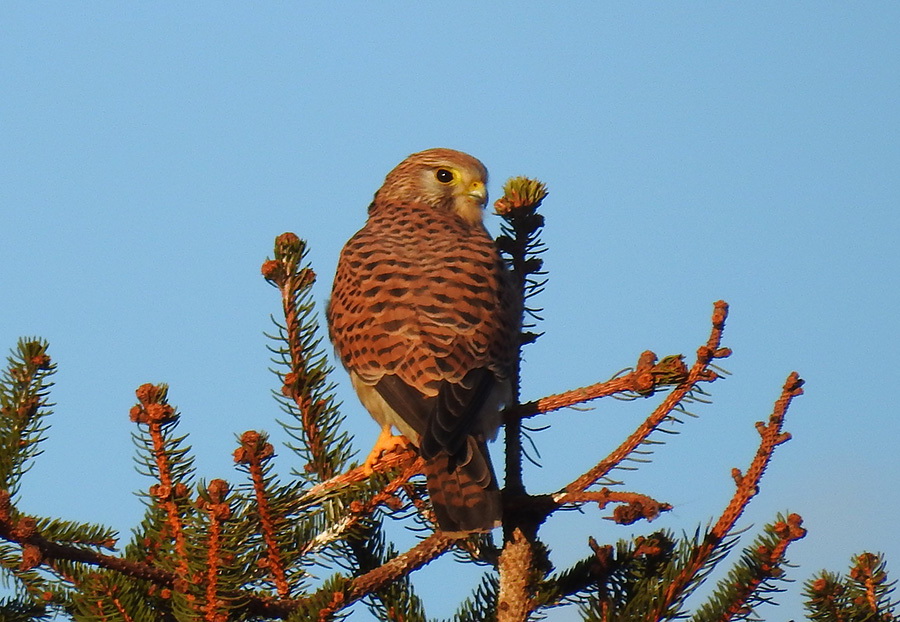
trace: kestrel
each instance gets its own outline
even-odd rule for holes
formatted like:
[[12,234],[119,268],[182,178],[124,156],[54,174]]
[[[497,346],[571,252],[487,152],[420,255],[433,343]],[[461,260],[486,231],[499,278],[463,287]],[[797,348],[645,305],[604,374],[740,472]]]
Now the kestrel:
[[348,241],[341,252],[327,313],[330,337],[363,405],[383,429],[366,463],[369,467],[384,450],[403,440],[391,435],[393,426],[417,448],[425,462],[424,473],[439,529],[449,535],[485,531],[498,525],[501,515],[500,495],[485,441],[494,437],[500,423],[500,409],[509,401],[521,312],[506,268],[481,219],[487,199],[487,172],[480,160],[451,149],[432,149],[411,155],[389,173],[369,206],[367,224]]

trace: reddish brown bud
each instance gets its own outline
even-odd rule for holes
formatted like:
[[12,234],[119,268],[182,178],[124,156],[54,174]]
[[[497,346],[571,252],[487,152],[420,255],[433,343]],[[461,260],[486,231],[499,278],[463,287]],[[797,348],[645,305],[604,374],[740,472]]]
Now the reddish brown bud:
[[634,523],[643,517],[643,505],[637,502],[636,502],[618,506],[613,510],[613,519],[617,524],[624,525],[629,525]]
[[211,515],[218,520],[222,521],[227,520],[232,516],[231,508],[226,504],[222,503],[220,504],[216,504],[211,507],[210,510]]
[[11,497],[9,491],[5,489],[0,489],[0,521],[5,522],[9,522],[11,518]]
[[298,378],[297,373],[291,372],[284,375],[283,380],[283,385],[281,391],[286,397],[290,397],[293,393],[293,389],[297,383]]
[[644,373],[636,376],[634,383],[634,390],[639,393],[644,393],[651,392],[654,387],[654,377],[652,373]]
[[298,236],[292,232],[286,232],[276,237],[275,241],[276,245],[285,248],[296,248],[300,246],[301,242]]
[[207,491],[209,494],[210,498],[213,503],[222,503],[230,490],[229,483],[222,479],[217,478],[210,481],[207,487]]
[[284,265],[281,261],[275,260],[267,260],[262,265],[261,270],[262,274],[267,280],[271,281],[279,286],[283,284],[286,275]]
[[260,434],[256,431],[252,430],[248,430],[243,433],[240,439],[241,444],[245,446],[251,446],[255,445],[259,442]]
[[135,423],[147,423],[147,418],[145,413],[143,409],[140,405],[135,405],[130,409],[129,414],[130,420]]
[[724,327],[724,323],[727,318],[729,306],[725,301],[720,300],[714,303],[714,310],[712,318],[712,323],[717,329],[721,329]]
[[43,558],[40,550],[36,545],[27,544],[22,547],[22,558],[20,564],[20,570],[26,571],[36,567],[43,561]]
[[156,386],[149,383],[146,383],[137,388],[135,392],[140,403],[144,404],[155,401],[158,393]]
[[652,368],[655,364],[657,360],[657,357],[655,353],[649,350],[642,352],[639,358],[636,368],[636,370],[642,370]]
[[24,516],[18,519],[12,529],[13,535],[19,540],[24,540],[34,536],[37,531],[37,524],[35,518]]
[[153,484],[149,489],[149,494],[157,499],[161,501],[169,499],[171,495],[172,491],[171,486],[160,484]]
[[155,423],[165,423],[174,419],[174,408],[167,404],[157,403],[151,403],[146,405],[144,409],[149,421]]
[[38,369],[47,370],[51,365],[51,360],[48,354],[39,354],[32,357],[31,360],[32,365]]
[[264,461],[274,456],[275,453],[273,445],[270,443],[264,443],[261,447],[258,453],[260,461]]
[[269,443],[265,441],[265,437],[258,432],[250,430],[243,433],[240,439],[241,446],[235,451],[234,456],[235,462],[247,464],[255,461],[262,462],[274,456],[274,447]]

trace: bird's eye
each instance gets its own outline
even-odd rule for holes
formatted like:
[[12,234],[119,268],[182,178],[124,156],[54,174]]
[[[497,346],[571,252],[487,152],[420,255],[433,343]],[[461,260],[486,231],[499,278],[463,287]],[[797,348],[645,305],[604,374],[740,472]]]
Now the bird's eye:
[[453,172],[449,170],[444,168],[439,168],[435,173],[436,179],[440,182],[444,184],[450,183],[454,178]]

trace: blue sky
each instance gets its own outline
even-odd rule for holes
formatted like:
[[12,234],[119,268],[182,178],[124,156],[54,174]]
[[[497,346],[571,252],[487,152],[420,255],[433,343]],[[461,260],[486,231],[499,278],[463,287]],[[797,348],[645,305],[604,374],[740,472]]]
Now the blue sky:
[[[789,550],[797,582],[781,608],[760,611],[768,619],[800,618],[799,583],[821,568],[844,571],[856,551],[884,550],[895,578],[900,577],[898,415],[892,391],[896,374],[900,204],[900,7],[894,3],[617,4],[591,3],[194,3],[186,4],[7,2],[0,9],[0,289],[0,347],[11,348],[22,334],[46,337],[60,369],[53,397],[58,404],[44,452],[23,485],[23,511],[110,524],[126,534],[142,513],[133,491],[149,486],[133,469],[128,410],[141,382],[167,382],[197,455],[200,476],[233,479],[234,433],[263,428],[281,439],[263,335],[279,302],[258,272],[276,234],[292,230],[310,242],[320,304],[326,298],[340,246],[364,222],[366,206],[388,170],[409,153],[438,145],[468,151],[488,165],[493,199],[510,175],[532,175],[548,183],[546,243],[545,335],[526,351],[523,394],[526,400],[608,378],[646,350],[691,355],[707,335],[712,302],[722,297],[733,305],[724,341],[736,353],[724,364],[735,375],[712,386],[714,400],[625,484],[676,506],[653,524],[626,529],[601,520],[593,510],[560,516],[544,530],[560,567],[587,554],[588,534],[605,543],[663,527],[690,532],[717,515],[733,491],[730,468],[747,466],[759,440],[752,424],[767,416],[787,374],[795,369],[808,381],[785,426],[795,437],[780,449],[742,526],[759,529],[779,511],[800,512],[810,533]],[[651,410],[653,403],[603,400],[588,412],[567,411],[540,419],[551,428],[535,436],[545,465],[525,473],[531,492],[554,491],[601,458]],[[447,563],[417,574],[431,616],[448,616],[465,590],[446,587]],[[359,447],[367,451],[377,432],[340,372],[340,394]],[[284,448],[278,463],[286,474],[297,459]],[[577,619],[574,611],[557,611],[551,620]]]

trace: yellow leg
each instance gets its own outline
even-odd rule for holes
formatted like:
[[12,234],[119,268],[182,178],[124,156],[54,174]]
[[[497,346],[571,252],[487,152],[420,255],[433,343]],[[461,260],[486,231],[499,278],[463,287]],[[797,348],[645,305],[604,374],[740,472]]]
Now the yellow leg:
[[380,434],[373,448],[367,457],[363,466],[366,476],[371,475],[374,471],[374,467],[379,461],[383,454],[388,453],[402,447],[409,446],[409,441],[405,436],[399,435],[394,435],[390,425],[386,426],[382,426]]

